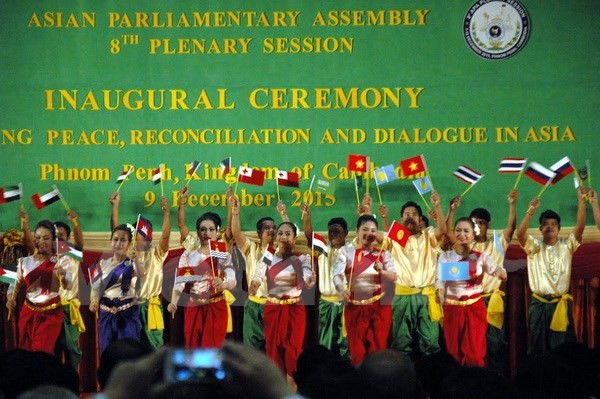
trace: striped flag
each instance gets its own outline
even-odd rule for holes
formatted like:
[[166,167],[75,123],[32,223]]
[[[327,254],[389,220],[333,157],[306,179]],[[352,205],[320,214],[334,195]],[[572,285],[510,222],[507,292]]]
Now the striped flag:
[[210,255],[211,257],[215,257],[221,259],[226,259],[227,257],[228,252],[227,251],[227,247],[225,242],[209,240]]
[[96,262],[88,268],[88,274],[90,286],[91,285],[95,283],[102,278],[102,271],[99,262]]
[[10,285],[15,283],[16,279],[16,272],[14,271],[8,270],[1,267],[0,268],[0,282],[2,282]]
[[554,185],[559,181],[569,174],[575,171],[574,167],[567,156],[565,156],[557,162],[550,167],[550,170],[554,172],[556,176],[552,180],[551,184]]
[[261,258],[261,262],[265,263],[265,264],[270,266],[272,264],[274,255],[276,250],[273,246],[269,245],[265,248],[265,249]]
[[147,241],[152,241],[152,237],[153,229],[152,223],[147,219],[143,217],[139,213],[138,218],[138,219],[136,223],[136,230],[137,234],[139,234]]
[[48,193],[43,195],[35,194],[31,197],[34,204],[37,209],[40,210],[49,205],[60,200],[60,192],[56,188]]
[[11,186],[4,188],[0,188],[0,204],[15,201],[21,199],[23,194],[21,182],[18,186]]
[[132,173],[134,168],[132,167],[131,167],[127,170],[122,172],[118,177],[116,181],[117,185],[118,184],[122,182]]
[[58,243],[57,253],[68,256],[76,260],[81,261],[83,258],[83,252],[79,249],[73,244],[69,242],[59,240]]
[[526,162],[526,158],[505,158],[501,160],[499,169],[499,173],[520,173],[524,169]]
[[326,240],[324,237],[318,234],[313,232],[312,239],[312,244],[313,248],[321,252],[326,255],[328,254],[329,250]]
[[155,169],[153,173],[152,180],[153,184],[156,185],[160,183],[162,178],[162,169],[160,165],[159,164],[159,168]]
[[456,177],[471,185],[477,183],[484,175],[464,165],[462,165],[452,174]]
[[542,185],[546,185],[553,180],[556,174],[554,172],[535,162],[531,162],[527,168],[524,174],[531,179],[538,183]]

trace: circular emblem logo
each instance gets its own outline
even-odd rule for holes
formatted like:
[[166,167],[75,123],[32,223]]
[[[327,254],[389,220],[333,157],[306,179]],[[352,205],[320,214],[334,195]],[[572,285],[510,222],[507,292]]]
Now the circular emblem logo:
[[517,0],[499,0],[495,1],[485,0],[478,0],[468,11],[465,17],[463,26],[465,39],[469,48],[482,58],[494,60],[505,59],[514,55],[523,48],[530,34],[530,20],[526,10]]

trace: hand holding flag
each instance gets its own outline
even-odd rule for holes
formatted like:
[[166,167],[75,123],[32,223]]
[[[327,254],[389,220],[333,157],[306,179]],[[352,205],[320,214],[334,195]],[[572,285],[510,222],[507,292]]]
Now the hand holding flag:
[[117,179],[116,183],[120,185],[118,187],[116,191],[117,192],[119,192],[120,189],[123,184],[127,178],[134,170],[134,166],[133,165],[127,170],[122,172]]

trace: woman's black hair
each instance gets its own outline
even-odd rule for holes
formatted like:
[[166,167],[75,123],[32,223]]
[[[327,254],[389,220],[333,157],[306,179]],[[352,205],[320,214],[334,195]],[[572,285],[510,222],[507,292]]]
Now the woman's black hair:
[[213,221],[215,225],[217,230],[219,230],[221,225],[221,219],[218,214],[217,214],[213,212],[206,212],[197,219],[196,224],[196,230],[199,231],[201,222],[205,220],[209,220]]

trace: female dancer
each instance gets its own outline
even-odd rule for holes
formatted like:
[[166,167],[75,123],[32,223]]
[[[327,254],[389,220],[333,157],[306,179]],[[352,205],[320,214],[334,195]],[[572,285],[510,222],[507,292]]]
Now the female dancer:
[[306,326],[306,312],[301,300],[302,288],[313,288],[315,281],[315,276],[312,272],[310,255],[306,254],[302,255],[294,251],[297,233],[296,226],[290,222],[283,222],[278,226],[276,234],[278,246],[276,251],[268,246],[265,255],[272,249],[274,253],[269,256],[264,256],[257,266],[249,288],[249,295],[255,295],[262,282],[266,280],[267,284],[267,301],[265,305],[263,321],[264,325],[266,345],[266,353],[286,374],[289,380],[295,371],[298,357],[302,350]]
[[[502,266],[498,266],[489,255],[471,250],[475,238],[473,221],[469,218],[464,217],[457,220],[453,231],[447,233],[450,242],[455,243],[452,250],[443,252],[438,259],[438,270],[442,270],[440,277],[436,283],[436,287],[441,289],[440,294],[443,305],[444,317],[443,322],[444,334],[447,350],[461,365],[480,367],[485,367],[487,318],[486,306],[481,296],[483,276],[484,272],[503,280],[507,278],[506,271]],[[461,268],[454,262],[468,262],[463,266],[468,268],[468,279],[447,281],[448,278],[444,276],[443,269],[449,268],[451,263],[458,269]]]
[[111,235],[111,244],[113,255],[109,258],[101,259],[96,267],[99,271],[98,278],[92,282],[90,305],[90,311],[99,313],[99,344],[100,354],[112,341],[124,338],[132,338],[140,341],[141,325],[138,308],[135,298],[135,287],[137,278],[143,276],[145,272],[142,263],[137,260],[135,246],[131,246],[134,233],[134,226],[122,224],[114,228]]
[[184,324],[184,339],[186,348],[195,348],[220,347],[225,340],[229,318],[229,310],[223,291],[233,289],[236,284],[235,272],[233,268],[231,254],[217,248],[217,235],[221,222],[220,216],[212,212],[207,212],[200,217],[196,223],[197,234],[201,245],[195,250],[185,250],[180,259],[171,300],[168,306],[168,311],[172,313],[176,312],[179,299],[184,292],[189,295],[189,301],[185,311]]
[[396,278],[396,270],[390,254],[387,250],[375,248],[378,224],[375,218],[371,215],[363,215],[358,218],[356,233],[356,247],[347,245],[340,250],[333,274],[334,283],[337,290],[347,303],[344,316],[350,354],[354,365],[359,364],[367,353],[386,348],[392,320],[391,313],[391,306],[382,304],[381,299],[384,294],[383,286],[385,282],[394,282]]
[[71,289],[72,283],[71,258],[66,256],[57,259],[55,244],[56,242],[56,228],[49,220],[42,220],[36,226],[34,236],[35,255],[24,257],[18,259],[16,283],[9,290],[7,306],[10,312],[14,311],[16,304],[16,297],[22,285],[26,287],[25,301],[20,311],[18,324],[20,333],[19,340],[19,348],[31,351],[41,351],[53,354],[57,340],[61,331],[64,312],[61,305],[59,293],[59,286],[65,289]]

